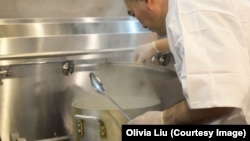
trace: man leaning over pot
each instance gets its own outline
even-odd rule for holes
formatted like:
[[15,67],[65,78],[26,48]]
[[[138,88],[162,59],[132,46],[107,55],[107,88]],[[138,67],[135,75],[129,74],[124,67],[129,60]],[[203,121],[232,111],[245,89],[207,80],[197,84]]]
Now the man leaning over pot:
[[134,61],[141,64],[159,52],[170,52],[174,55],[175,64],[174,65],[179,79],[182,85],[184,100],[162,111],[149,111],[130,120],[128,124],[250,124],[250,59],[250,16],[247,15],[250,13],[250,0],[124,0],[128,10],[129,15],[136,17],[145,28],[147,28],[161,36],[166,36],[167,38],[159,40],[136,47],[134,54]]

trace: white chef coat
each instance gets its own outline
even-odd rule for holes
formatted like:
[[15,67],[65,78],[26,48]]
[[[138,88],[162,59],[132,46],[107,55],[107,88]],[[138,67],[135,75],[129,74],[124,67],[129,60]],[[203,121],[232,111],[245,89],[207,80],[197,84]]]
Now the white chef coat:
[[215,122],[217,124],[238,124],[240,123],[245,124],[247,119],[249,125],[250,122],[250,58],[250,4],[250,0],[169,0],[168,7],[168,13],[166,19],[166,24],[167,34],[169,41],[170,49],[174,56],[175,60],[175,68],[183,88],[184,95],[190,107],[194,109],[217,107],[234,107],[239,108],[230,115]]

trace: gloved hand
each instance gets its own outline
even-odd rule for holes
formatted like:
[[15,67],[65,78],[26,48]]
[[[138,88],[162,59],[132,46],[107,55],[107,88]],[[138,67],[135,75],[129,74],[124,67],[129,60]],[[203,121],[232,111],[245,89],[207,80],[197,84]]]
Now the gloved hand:
[[150,111],[146,112],[143,114],[136,117],[128,122],[128,124],[160,124],[160,125],[164,124],[163,117],[163,112],[159,111]]
[[154,40],[153,42],[152,42],[138,46],[133,53],[133,61],[136,63],[145,63],[145,61],[150,59],[150,61],[152,57],[156,54],[160,52],[156,47]]

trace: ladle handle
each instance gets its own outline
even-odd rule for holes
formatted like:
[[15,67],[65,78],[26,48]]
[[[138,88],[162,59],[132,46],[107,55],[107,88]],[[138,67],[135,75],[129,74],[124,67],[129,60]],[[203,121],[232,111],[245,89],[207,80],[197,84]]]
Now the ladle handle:
[[131,120],[131,119],[125,111],[115,102],[112,98],[105,94],[104,95],[110,99],[119,109],[125,117],[129,120]]

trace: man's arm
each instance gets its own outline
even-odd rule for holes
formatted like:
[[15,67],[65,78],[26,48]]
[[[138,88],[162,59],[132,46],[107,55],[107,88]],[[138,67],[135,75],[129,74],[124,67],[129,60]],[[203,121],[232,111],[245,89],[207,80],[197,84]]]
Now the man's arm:
[[163,111],[163,118],[164,124],[205,124],[213,121],[231,113],[234,109],[235,108],[225,107],[208,108],[204,109],[191,109],[189,108],[187,103],[186,100],[184,100]]

